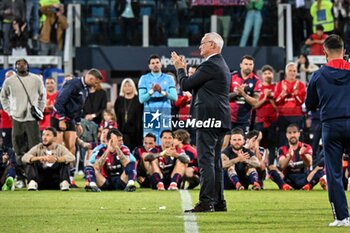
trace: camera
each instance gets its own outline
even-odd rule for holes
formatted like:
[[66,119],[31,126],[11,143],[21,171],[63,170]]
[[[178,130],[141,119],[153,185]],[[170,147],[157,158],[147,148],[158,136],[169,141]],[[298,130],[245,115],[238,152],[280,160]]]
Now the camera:
[[348,62],[350,62],[349,59],[350,59],[349,54],[345,54],[343,57],[344,60]]
[[49,9],[51,12],[55,13],[59,12],[59,8],[57,8],[53,7]]

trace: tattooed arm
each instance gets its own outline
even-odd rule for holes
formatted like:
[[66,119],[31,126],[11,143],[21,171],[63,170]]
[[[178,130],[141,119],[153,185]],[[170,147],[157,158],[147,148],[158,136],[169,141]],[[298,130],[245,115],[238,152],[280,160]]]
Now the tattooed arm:
[[108,156],[109,152],[108,148],[101,157],[96,161],[95,166],[99,171],[104,165]]
[[120,160],[121,163],[125,168],[127,165],[130,161],[129,157],[123,153],[121,149],[118,146],[116,149],[117,155]]

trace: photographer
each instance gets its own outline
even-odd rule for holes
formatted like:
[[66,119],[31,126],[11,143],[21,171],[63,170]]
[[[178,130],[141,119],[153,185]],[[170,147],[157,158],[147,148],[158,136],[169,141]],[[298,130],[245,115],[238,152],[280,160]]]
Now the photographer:
[[40,35],[41,49],[40,55],[60,55],[63,48],[63,33],[68,27],[67,19],[64,15],[64,4],[55,4],[53,5],[41,6],[40,11],[47,17],[42,27]]

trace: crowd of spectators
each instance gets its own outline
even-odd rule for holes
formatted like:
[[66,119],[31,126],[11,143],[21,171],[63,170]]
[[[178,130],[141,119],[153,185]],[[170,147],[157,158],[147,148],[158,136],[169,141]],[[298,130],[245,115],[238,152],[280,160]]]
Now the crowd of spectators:
[[2,49],[3,54],[8,55],[22,56],[35,54],[46,55],[62,55],[64,33],[68,26],[67,20],[65,14],[65,6],[58,0],[4,0],[0,2],[0,26],[2,34],[1,38],[3,50]]
[[[188,0],[176,1],[109,0],[96,2],[76,1],[82,5],[82,16],[81,20],[83,27],[83,45],[95,44],[140,46],[142,42],[142,16],[147,14],[150,18],[150,45],[168,45],[168,38],[187,38],[190,46],[197,44],[202,33],[210,30],[210,15],[217,15],[217,32],[222,34],[226,45],[231,46],[251,46],[255,47],[259,45],[276,46],[278,34],[277,27],[268,27],[268,25],[277,24],[277,4],[287,3],[292,5],[293,48],[295,54],[305,53],[312,55],[319,55],[319,46],[327,34],[336,33],[343,37],[346,43],[350,40],[348,20],[350,5],[349,0],[252,0],[246,1],[244,5],[224,6],[210,6],[192,5]],[[68,26],[66,17],[65,6],[75,1],[45,0],[23,0],[9,1],[0,1],[0,13],[2,33],[3,54],[23,54],[60,55],[63,47],[63,35]]]

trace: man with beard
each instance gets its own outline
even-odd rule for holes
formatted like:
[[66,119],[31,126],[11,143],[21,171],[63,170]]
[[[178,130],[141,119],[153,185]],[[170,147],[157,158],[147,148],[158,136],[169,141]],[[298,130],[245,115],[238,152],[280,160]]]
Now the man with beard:
[[170,75],[161,72],[162,65],[159,55],[151,55],[148,61],[148,65],[151,72],[146,74],[141,77],[138,84],[139,94],[139,99],[141,104],[144,104],[144,114],[143,118],[144,122],[144,136],[148,133],[152,133],[156,135],[157,139],[157,144],[159,144],[160,135],[162,131],[167,129],[171,129],[171,101],[177,101],[177,93],[174,80]]
[[69,163],[74,162],[75,158],[64,146],[56,143],[55,140],[57,136],[57,132],[53,127],[49,127],[44,130],[42,136],[42,142],[35,146],[22,157],[22,162],[26,164],[26,174],[29,182],[28,185],[28,191],[35,191],[39,189],[57,189],[59,188],[63,191],[69,191],[69,177],[70,167]]
[[[260,91],[260,80],[258,76],[253,72],[254,68],[254,57],[246,55],[241,58],[240,65],[240,72],[236,72],[232,75],[231,79],[230,88],[230,93],[229,95],[230,99],[231,121],[231,128],[233,129],[237,127],[243,129],[244,133],[248,131],[251,123],[252,106],[256,104],[259,97]],[[223,148],[225,148],[229,145],[230,137],[229,132],[225,137],[223,145]]]
[[1,93],[1,101],[3,108],[8,114],[12,120],[12,142],[16,157],[17,164],[16,168],[17,178],[19,182],[18,186],[24,186],[24,167],[21,158],[28,150],[40,142],[39,122],[31,115],[31,103],[42,111],[44,110],[46,101],[45,90],[43,82],[39,76],[29,72],[29,67],[28,62],[24,59],[18,59],[15,64],[17,75],[15,74],[5,80]]
[[[230,145],[223,151],[221,156],[224,172],[224,189],[230,189],[243,190],[247,188],[251,184],[253,190],[260,190],[261,188],[258,178],[258,174],[256,168],[260,166],[259,160],[253,152],[248,149],[244,147],[245,143],[244,133],[241,128],[233,128],[231,135]],[[252,142],[257,139],[255,138],[250,141]]]
[[272,177],[273,181],[281,188],[287,184],[295,189],[301,189],[309,191],[318,181],[320,177],[312,177],[308,180],[307,178],[309,173],[310,166],[312,165],[312,147],[305,143],[299,142],[300,132],[299,128],[297,124],[290,124],[286,130],[286,136],[288,140],[288,145],[280,147],[279,152],[279,157],[278,159],[280,168],[284,174],[282,178],[278,175]]

